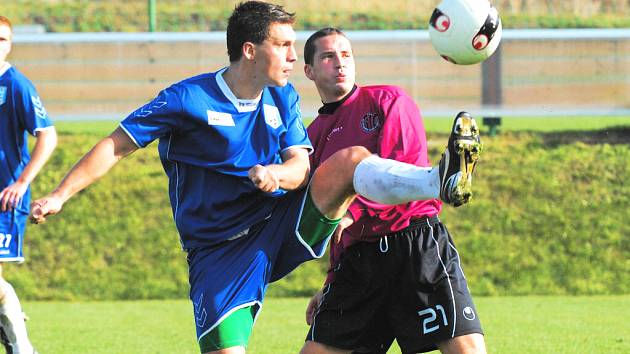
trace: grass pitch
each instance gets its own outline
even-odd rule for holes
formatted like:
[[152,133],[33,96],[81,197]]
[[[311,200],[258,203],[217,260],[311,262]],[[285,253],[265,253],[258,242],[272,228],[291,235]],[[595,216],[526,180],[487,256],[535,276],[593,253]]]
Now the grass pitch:
[[[33,342],[41,353],[71,354],[82,353],[98,354],[102,353],[139,354],[193,354],[198,352],[194,336],[194,325],[192,321],[192,307],[189,301],[145,301],[76,303],[56,302],[30,302],[24,306],[31,319],[27,324]],[[561,354],[621,354],[630,352],[630,295],[617,296],[571,297],[547,297],[543,296],[480,298],[475,299],[484,328],[489,353],[532,354],[548,353]],[[265,302],[262,313],[256,324],[248,353],[255,354],[271,354],[298,353],[307,330],[303,314],[308,298],[268,298]],[[400,353],[398,348],[394,346],[388,353]]]

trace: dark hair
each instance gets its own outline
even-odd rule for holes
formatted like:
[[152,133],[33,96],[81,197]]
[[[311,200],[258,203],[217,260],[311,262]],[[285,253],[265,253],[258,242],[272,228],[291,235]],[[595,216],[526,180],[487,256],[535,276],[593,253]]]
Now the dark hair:
[[293,24],[295,21],[295,14],[287,12],[281,6],[258,1],[242,2],[236,6],[228,21],[227,34],[226,32],[228,54],[230,62],[235,62],[241,59],[242,55],[242,47],[245,42],[251,42],[255,44],[261,44],[264,40],[268,38],[270,26],[275,23],[286,24]]
[[314,60],[314,56],[316,51],[315,41],[320,38],[335,34],[340,35],[346,37],[344,33],[340,30],[336,28],[328,27],[329,28],[324,28],[317,31],[310,36],[307,40],[304,47],[304,59],[306,64],[312,65]]

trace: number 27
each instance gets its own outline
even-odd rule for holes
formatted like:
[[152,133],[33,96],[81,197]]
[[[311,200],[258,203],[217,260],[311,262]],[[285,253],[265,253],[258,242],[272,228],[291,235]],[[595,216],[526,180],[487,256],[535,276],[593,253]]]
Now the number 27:
[[12,236],[11,234],[6,234],[0,233],[0,247],[3,248],[7,248],[9,247]]

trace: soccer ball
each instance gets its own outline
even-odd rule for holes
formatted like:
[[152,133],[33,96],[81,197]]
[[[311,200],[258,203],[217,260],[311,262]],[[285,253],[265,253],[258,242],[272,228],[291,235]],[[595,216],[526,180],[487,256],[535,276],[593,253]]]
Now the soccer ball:
[[435,9],[430,19],[428,30],[432,45],[435,49],[444,59],[453,63],[466,65],[478,63],[486,59],[493,54],[500,42],[502,33],[502,25],[497,11],[488,0],[443,0]]

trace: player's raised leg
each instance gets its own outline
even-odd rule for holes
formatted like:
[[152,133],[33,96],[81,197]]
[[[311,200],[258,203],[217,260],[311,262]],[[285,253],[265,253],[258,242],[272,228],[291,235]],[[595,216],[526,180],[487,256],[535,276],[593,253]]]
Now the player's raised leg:
[[468,202],[472,194],[472,175],[478,159],[481,147],[477,122],[467,112],[460,112],[455,119],[446,150],[441,159],[439,168],[417,166],[393,160],[384,159],[372,154],[365,148],[356,146],[340,150],[329,158],[316,169],[311,184],[311,195],[314,203],[325,216],[331,219],[341,218],[357,193],[379,203],[394,205],[416,200],[426,200],[440,197],[444,202],[457,207]]

